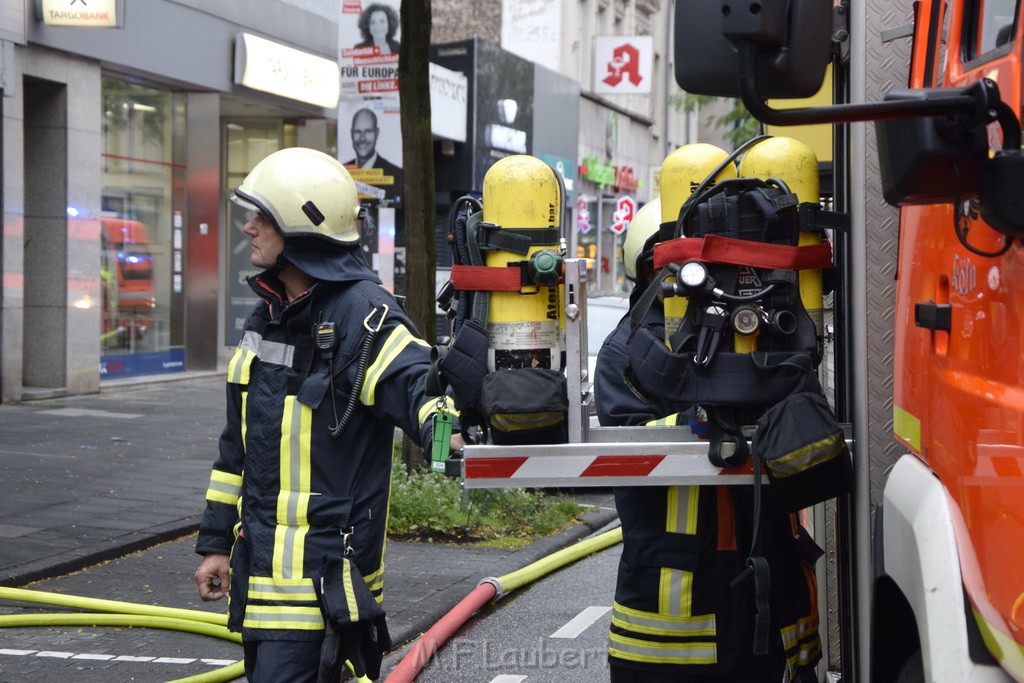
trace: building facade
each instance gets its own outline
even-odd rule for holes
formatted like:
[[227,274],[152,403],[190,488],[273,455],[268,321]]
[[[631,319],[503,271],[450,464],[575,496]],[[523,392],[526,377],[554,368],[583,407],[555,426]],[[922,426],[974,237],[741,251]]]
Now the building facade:
[[[252,273],[240,213],[228,199],[230,192],[262,157],[288,145],[310,146],[348,160],[351,109],[338,63],[346,64],[338,29],[367,3],[327,3],[320,0],[90,0],[86,10],[80,0],[0,0],[0,216],[0,401],[95,392],[104,380],[213,369],[223,364],[255,299],[244,279]],[[671,3],[667,0],[536,0],[434,0],[432,43],[446,102],[431,98],[443,124],[465,120],[465,132],[442,133],[435,125],[439,241],[444,237],[447,205],[463,193],[478,192],[487,167],[503,154],[532,153],[561,171],[566,182],[565,235],[571,254],[593,259],[592,291],[622,291],[621,236],[611,230],[624,197],[641,204],[656,196],[661,160],[674,148],[697,139],[716,141],[700,115],[681,111],[671,69]],[[648,39],[650,64],[647,92],[605,93],[601,84],[617,59],[600,56],[601,39]],[[387,283],[403,291],[401,205],[380,214],[368,255]],[[444,280],[444,254],[437,262]]]
[[0,394],[3,400],[98,391],[102,379],[216,368],[224,347],[235,344],[243,313],[253,302],[243,279],[249,274],[247,239],[239,231],[241,219],[226,197],[260,158],[282,147],[300,144],[331,152],[336,139],[337,99],[337,18],[322,2],[293,0],[148,0],[144,2],[51,0],[0,0],[0,54],[2,58],[2,179],[0,183],[2,291],[0,315]]

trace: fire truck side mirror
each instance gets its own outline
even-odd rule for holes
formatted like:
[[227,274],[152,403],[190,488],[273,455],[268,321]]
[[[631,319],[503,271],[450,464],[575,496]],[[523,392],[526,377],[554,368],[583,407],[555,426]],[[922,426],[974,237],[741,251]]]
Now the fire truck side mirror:
[[675,7],[675,78],[680,87],[690,93],[726,97],[740,97],[740,79],[749,68],[742,54],[749,49],[753,56],[751,68],[756,72],[755,88],[761,98],[803,98],[815,94],[821,86],[831,53],[833,0],[762,0],[758,2],[731,0],[677,0]]

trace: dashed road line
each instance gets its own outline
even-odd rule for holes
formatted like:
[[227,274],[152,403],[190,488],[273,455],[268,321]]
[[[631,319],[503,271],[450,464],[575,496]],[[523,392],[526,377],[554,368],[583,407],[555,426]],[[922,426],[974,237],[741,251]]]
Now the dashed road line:
[[95,417],[99,418],[132,419],[142,417],[143,414],[115,412],[103,410],[76,408],[67,407],[69,408],[62,408],[43,410],[37,411],[37,414],[65,417]]
[[611,610],[611,606],[589,606],[583,610],[575,617],[549,636],[551,638],[564,638],[569,639],[577,637],[604,615]]
[[144,656],[117,655],[98,653],[77,653],[61,651],[42,651],[0,648],[0,656],[13,656],[64,659],[122,662],[127,663],[189,664],[198,662],[210,666],[229,666],[240,660],[217,659],[211,658],[191,658]]

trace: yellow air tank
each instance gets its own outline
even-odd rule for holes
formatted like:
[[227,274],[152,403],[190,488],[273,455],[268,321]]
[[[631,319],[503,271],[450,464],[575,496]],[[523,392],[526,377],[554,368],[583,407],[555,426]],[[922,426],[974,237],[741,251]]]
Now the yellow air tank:
[[[673,222],[677,220],[680,210],[693,191],[728,155],[726,151],[716,146],[705,143],[692,143],[676,149],[665,158],[661,167],[660,187],[662,222]],[[664,304],[666,323],[666,342],[677,328],[686,312],[687,300],[684,296],[666,297]],[[716,175],[715,182],[736,177],[736,167],[732,164],[728,164]],[[670,277],[665,281],[672,282],[676,278]]]
[[[526,255],[500,250],[486,252],[485,262],[488,267],[502,267],[532,259],[543,265],[554,264],[552,252],[557,252],[560,244],[560,226],[564,200],[561,182],[553,169],[538,158],[527,155],[515,155],[499,159],[486,173],[483,184],[483,221],[531,238],[529,251]],[[564,348],[564,313],[559,286],[527,285],[520,292],[496,291],[490,294],[487,326],[489,339],[488,366],[489,370],[539,367],[560,370],[563,364]],[[539,257],[535,256],[538,252],[546,252]]]
[[[783,181],[802,203],[819,203],[820,197],[818,163],[815,153],[808,145],[796,139],[785,137],[771,137],[755,145],[745,153],[739,165],[741,177],[753,177],[761,179],[777,178]],[[820,270],[801,270],[798,275],[801,300],[817,331],[817,337],[821,339],[823,331],[822,275]],[[799,246],[818,244],[824,239],[821,233],[800,231]]]

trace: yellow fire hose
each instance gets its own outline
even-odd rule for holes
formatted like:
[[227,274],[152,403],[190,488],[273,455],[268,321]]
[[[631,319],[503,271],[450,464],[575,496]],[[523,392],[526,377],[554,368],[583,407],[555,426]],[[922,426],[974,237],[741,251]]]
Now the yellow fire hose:
[[[241,644],[241,635],[227,630],[225,615],[193,610],[52,593],[0,586],[0,599],[87,610],[95,613],[58,613],[15,615],[0,615],[0,628],[85,626],[154,628],[173,630],[218,638]],[[520,569],[497,578],[484,579],[477,591],[487,590],[483,602],[495,600],[556,570],[589,555],[621,542],[622,536],[621,526],[558,551]],[[413,679],[427,659],[421,652],[424,648],[436,650],[477,609],[461,609],[457,606],[438,625],[451,621],[444,635],[427,632],[416,643],[389,678],[389,682]],[[244,676],[244,663],[240,661],[203,674],[174,680],[168,683],[224,683]]]
[[[88,610],[98,613],[61,613],[0,616],[0,628],[78,626],[156,628],[186,632],[218,638],[241,644],[241,635],[227,631],[225,615],[186,609],[153,606],[133,603],[52,593],[0,586],[0,599]],[[244,664],[240,661],[203,674],[175,680],[169,683],[223,683],[244,676]]]

